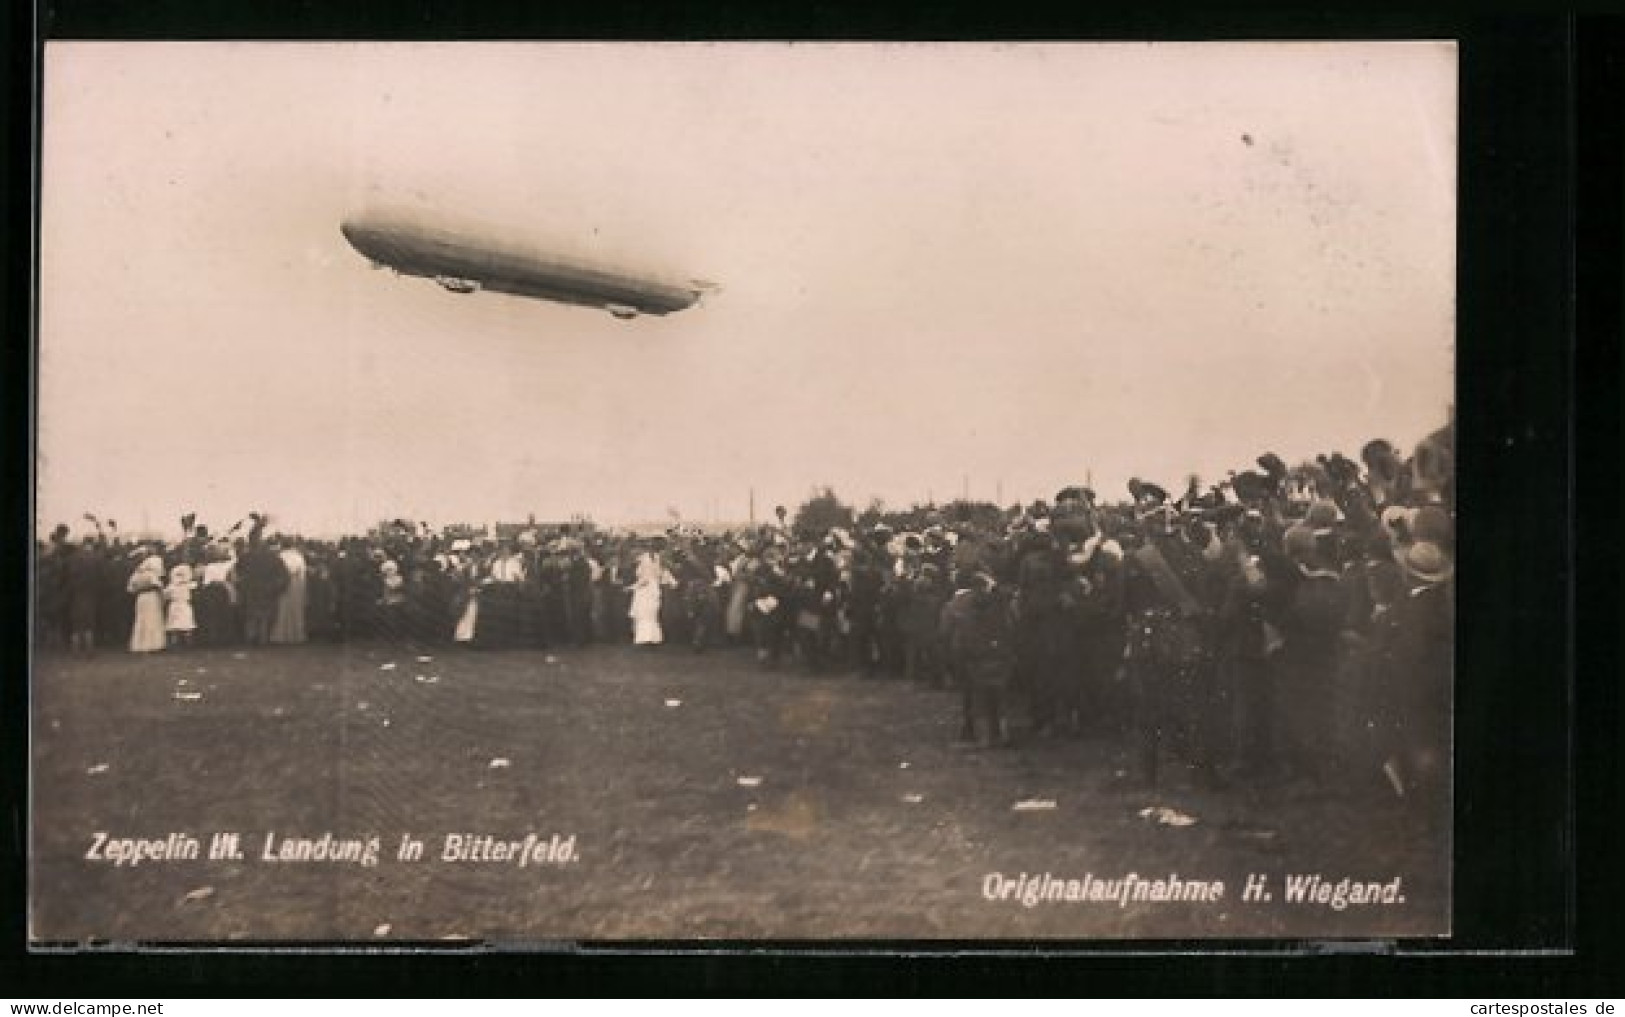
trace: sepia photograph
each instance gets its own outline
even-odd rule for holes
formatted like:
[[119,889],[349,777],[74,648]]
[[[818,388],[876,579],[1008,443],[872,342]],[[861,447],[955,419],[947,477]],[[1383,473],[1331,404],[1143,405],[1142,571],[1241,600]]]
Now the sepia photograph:
[[46,42],[40,95],[27,929],[34,948],[779,943],[1425,940],[1452,935],[1458,45],[1419,41],[1074,43]]

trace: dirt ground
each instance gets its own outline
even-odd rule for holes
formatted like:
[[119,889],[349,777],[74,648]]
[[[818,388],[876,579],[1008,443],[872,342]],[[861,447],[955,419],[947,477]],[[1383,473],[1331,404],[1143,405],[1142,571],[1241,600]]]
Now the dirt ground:
[[[682,648],[486,652],[358,647],[313,647],[38,657],[33,686],[31,928],[36,942],[237,941],[499,941],[545,943],[575,940],[1374,937],[1439,935],[1448,932],[1448,829],[1375,789],[1331,795],[1304,785],[1211,791],[1176,774],[1154,793],[1125,771],[1107,738],[1030,738],[1014,750],[957,749],[958,697],[897,682],[762,671],[745,651],[694,654]],[[993,874],[1061,879],[1224,881],[1224,896],[1213,902],[988,900]],[[1283,900],[1288,875],[1402,883],[1402,901],[1345,907]],[[378,862],[265,860],[265,844],[321,836],[379,839]],[[449,833],[555,844],[552,863],[442,860]],[[126,864],[90,857],[99,839],[164,838],[173,832],[197,838],[200,857]],[[238,833],[240,857],[208,858],[213,834]],[[1270,902],[1241,899],[1249,874],[1266,876]],[[397,857],[403,835],[423,842],[421,859]]]

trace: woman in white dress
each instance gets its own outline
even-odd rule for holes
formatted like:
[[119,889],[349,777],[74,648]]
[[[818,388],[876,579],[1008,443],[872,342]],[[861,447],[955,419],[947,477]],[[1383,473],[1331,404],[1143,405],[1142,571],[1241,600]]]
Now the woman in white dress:
[[731,587],[724,618],[725,630],[730,643],[740,644],[746,636],[746,620],[753,575],[755,568],[755,560],[741,552],[733,560],[730,567]]
[[[455,642],[464,645],[472,644],[475,639],[479,604],[479,587],[475,561],[463,559],[458,545],[454,544],[454,551],[450,558],[452,575],[455,588],[453,603],[457,616],[453,636]],[[466,541],[459,541],[464,550],[468,546]]]
[[658,560],[652,553],[645,551],[640,556],[637,563],[634,583],[631,588],[632,598],[629,613],[633,623],[633,641],[635,645],[658,645],[664,640],[660,620],[661,592],[663,569]]
[[306,611],[307,561],[297,546],[290,544],[279,552],[288,574],[288,584],[279,597],[268,640],[277,644],[300,644],[306,642]]
[[132,574],[127,584],[127,591],[135,597],[135,609],[129,646],[131,652],[143,653],[164,650],[166,642],[164,598],[165,576],[163,559],[156,555],[150,555],[144,559]]

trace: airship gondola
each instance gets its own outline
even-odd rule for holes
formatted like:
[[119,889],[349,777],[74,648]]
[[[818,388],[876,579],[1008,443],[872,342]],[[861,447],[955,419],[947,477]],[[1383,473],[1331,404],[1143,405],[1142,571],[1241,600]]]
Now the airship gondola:
[[664,315],[691,307],[715,285],[704,281],[675,282],[625,268],[591,263],[549,253],[479,231],[436,225],[425,216],[396,212],[368,212],[348,217],[339,228],[351,246],[377,267],[387,267],[400,274],[432,280],[450,292],[466,294],[482,290],[605,310],[625,320],[641,314]]

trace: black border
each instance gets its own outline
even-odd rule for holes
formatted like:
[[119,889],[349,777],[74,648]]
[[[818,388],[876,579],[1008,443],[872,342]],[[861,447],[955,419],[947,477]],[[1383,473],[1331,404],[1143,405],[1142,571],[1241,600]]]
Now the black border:
[[[1578,883],[1593,900],[1579,911],[1578,937],[1582,962],[1625,956],[1625,883],[1621,879],[1621,816],[1625,811],[1625,785],[1621,779],[1620,749],[1625,743],[1625,715],[1621,709],[1621,647],[1620,576],[1625,564],[1620,551],[1621,385],[1621,345],[1625,330],[1621,285],[1625,278],[1625,17],[1581,21],[1576,79],[1579,102],[1576,175],[1579,216],[1577,232],[1577,350],[1575,369],[1579,383],[1575,419],[1577,577],[1576,589],[1578,725],[1576,828],[1579,847]],[[1623,979],[1616,972],[1605,980],[1618,995]]]
[[[790,16],[743,4],[668,12],[603,5],[545,12],[422,0],[384,10],[310,2],[239,6],[175,0],[126,5],[57,0],[37,9],[12,4],[8,123],[13,144],[1,183],[8,203],[6,391],[3,508],[19,540],[5,542],[10,666],[0,673],[0,767],[5,784],[0,897],[6,904],[0,984],[37,995],[301,994],[357,991],[375,995],[546,994],[658,987],[664,994],[807,990],[891,994],[1068,991],[1096,994],[1319,994],[1618,995],[1619,877],[1609,850],[1619,808],[1617,437],[1621,49],[1620,23],[1552,16],[1481,19],[1418,14],[1074,12],[1047,21],[989,9],[814,6]],[[1578,947],[1573,955],[1394,957],[1359,955],[1053,956],[1054,944],[997,944],[999,955],[887,954],[771,954],[749,943],[728,954],[607,953],[427,955],[181,953],[40,955],[25,952],[23,843],[26,831],[26,554],[32,515],[28,490],[32,265],[32,98],[37,72],[34,13],[40,38],[515,39],[519,38],[806,39],[1085,39],[1456,38],[1462,40],[1458,391],[1463,545],[1458,652],[1458,834],[1456,934],[1442,951]],[[1575,490],[1610,515],[1570,522]],[[1569,867],[1576,826],[1583,837],[1578,879]],[[1575,662],[1572,621],[1587,620]],[[1587,200],[1587,215],[1576,215],[1576,185]],[[1578,766],[1568,735],[1578,719]],[[1576,321],[1575,283],[1586,301]],[[1572,714],[1568,676],[1581,700]],[[1589,162],[1577,177],[1576,148]]]

